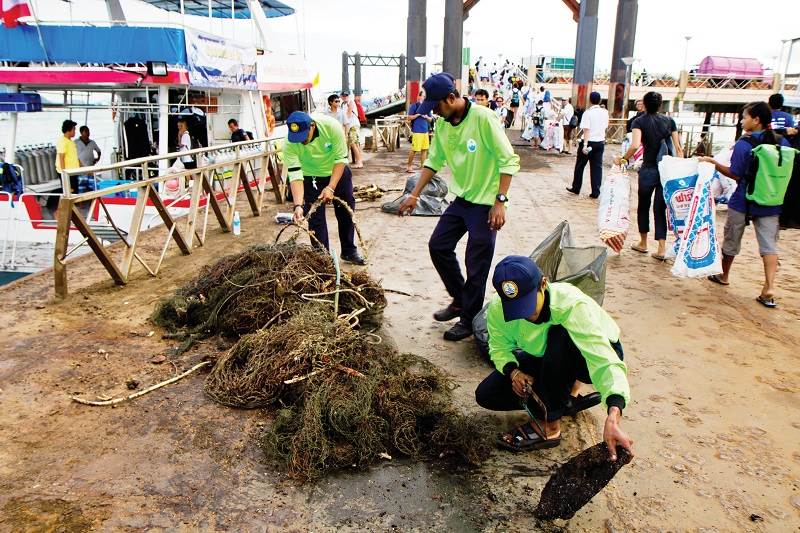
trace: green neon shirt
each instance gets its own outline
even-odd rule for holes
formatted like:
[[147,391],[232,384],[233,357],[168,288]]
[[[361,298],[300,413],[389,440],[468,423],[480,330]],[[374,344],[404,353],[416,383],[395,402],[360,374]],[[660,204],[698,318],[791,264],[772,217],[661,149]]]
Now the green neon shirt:
[[349,153],[342,125],[334,118],[318,113],[312,113],[311,117],[317,129],[317,133],[311,142],[306,144],[286,142],[283,149],[283,162],[288,170],[288,182],[302,181],[305,176],[325,177],[330,176],[335,165],[340,163],[349,164]]
[[628,405],[630,401],[630,390],[627,378],[627,367],[610,344],[620,339],[620,330],[616,323],[595,301],[572,284],[562,283],[549,283],[550,320],[538,325],[523,319],[505,322],[500,297],[496,294],[488,307],[487,318],[490,358],[500,373],[509,362],[518,362],[512,351],[518,348],[534,356],[540,357],[544,355],[549,327],[553,325],[562,325],[584,357],[594,387],[601,394],[604,405],[610,395],[620,395]]
[[451,169],[453,176],[450,190],[459,197],[476,204],[493,205],[499,190],[500,174],[514,175],[520,169],[519,156],[515,154],[512,146],[494,112],[482,106],[467,103],[466,117],[455,127],[440,117],[436,122],[432,143],[424,166],[438,173],[445,164]]

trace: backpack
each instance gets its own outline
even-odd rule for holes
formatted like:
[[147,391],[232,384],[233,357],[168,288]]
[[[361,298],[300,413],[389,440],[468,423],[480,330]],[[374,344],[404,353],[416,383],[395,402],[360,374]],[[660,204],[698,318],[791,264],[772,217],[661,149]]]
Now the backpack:
[[24,186],[22,178],[13,164],[2,162],[0,165],[0,190],[15,195],[21,195],[24,191]]
[[515,106],[518,106],[520,102],[519,93],[518,89],[517,91],[512,92],[511,104]]
[[752,157],[745,176],[746,192],[745,197],[749,201],[765,207],[774,207],[783,205],[786,193],[794,172],[797,172],[800,165],[795,165],[797,150],[789,147],[778,144],[765,143],[758,139],[751,137],[742,138],[752,147]]

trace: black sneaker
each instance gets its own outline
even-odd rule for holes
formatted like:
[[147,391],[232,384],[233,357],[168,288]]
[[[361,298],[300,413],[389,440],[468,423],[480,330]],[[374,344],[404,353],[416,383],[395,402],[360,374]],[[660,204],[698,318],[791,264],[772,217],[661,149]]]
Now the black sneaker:
[[579,193],[580,192],[575,190],[570,187],[566,187],[566,190],[571,193],[575,195],[578,195]]
[[465,339],[469,337],[473,334],[472,328],[465,325],[459,321],[448,330],[444,334],[444,339],[450,341],[459,341]]
[[344,255],[341,256],[341,260],[349,263],[363,266],[367,264],[365,259],[357,251],[352,254]]
[[435,312],[433,315],[434,319],[439,322],[447,322],[455,318],[460,317],[461,309],[451,304],[447,306],[447,307]]

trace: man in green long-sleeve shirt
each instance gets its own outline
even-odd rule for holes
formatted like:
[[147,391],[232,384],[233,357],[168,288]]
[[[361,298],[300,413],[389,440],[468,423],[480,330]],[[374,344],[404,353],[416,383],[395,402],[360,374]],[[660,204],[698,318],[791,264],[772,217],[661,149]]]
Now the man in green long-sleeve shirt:
[[[429,241],[429,251],[434,265],[452,299],[451,303],[434,314],[434,320],[444,322],[460,318],[444,335],[445,340],[457,341],[472,336],[472,321],[483,305],[487,280],[495,247],[496,234],[505,224],[507,196],[513,174],[519,171],[519,160],[494,113],[487,108],[471,104],[469,100],[460,96],[450,74],[442,73],[430,76],[423,86],[426,98],[415,111],[423,116],[432,110],[439,115],[428,157],[414,191],[404,200],[399,209],[399,215],[412,212],[422,191],[434,175],[447,165],[454,175],[449,188],[457,197],[442,215]],[[467,275],[463,277],[455,251],[456,245],[468,233],[465,260]]]
[[[607,408],[608,414],[604,429],[604,440],[608,447],[611,459],[615,461],[617,444],[631,452],[632,441],[620,427],[622,411],[630,400],[630,391],[620,338],[620,330],[612,318],[592,299],[577,288],[567,283],[549,283],[533,260],[523,256],[508,256],[496,266],[492,282],[498,294],[492,299],[487,312],[490,357],[496,369],[476,388],[476,400],[480,406],[493,410],[515,410],[523,408],[523,401],[536,420],[521,426],[500,438],[499,445],[514,451],[549,448],[560,444],[560,417],[572,414],[602,402]],[[584,396],[575,394],[582,383],[592,383],[597,392]],[[530,400],[532,390],[543,405]]]
[[[355,208],[351,170],[348,166],[349,157],[347,144],[341,124],[334,118],[319,113],[309,114],[297,110],[287,117],[288,133],[288,142],[284,147],[283,161],[287,168],[289,183],[294,203],[294,222],[300,224],[318,198],[327,204],[336,196],[349,205],[351,210]],[[350,215],[342,205],[336,203],[333,208],[337,220],[341,249],[341,260],[364,266],[366,261],[359,253],[354,241],[354,226]],[[329,248],[325,206],[320,206],[309,219],[309,229],[325,248]],[[317,244],[312,238],[312,244]]]

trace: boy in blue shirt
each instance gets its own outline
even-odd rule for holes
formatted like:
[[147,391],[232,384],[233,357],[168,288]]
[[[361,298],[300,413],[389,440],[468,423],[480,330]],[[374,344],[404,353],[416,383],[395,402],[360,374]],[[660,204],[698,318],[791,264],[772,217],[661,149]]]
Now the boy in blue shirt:
[[410,106],[406,120],[411,124],[412,136],[412,148],[409,154],[406,171],[413,174],[413,162],[416,154],[420,153],[420,167],[421,169],[427,156],[427,152],[429,148],[429,136],[430,124],[433,119],[432,113],[429,111],[424,114],[417,113],[424,99],[425,94],[423,90],[418,93],[418,100]]
[[775,287],[775,277],[778,265],[778,236],[780,227],[779,218],[783,206],[763,206],[745,198],[747,185],[744,181],[753,157],[752,152],[753,146],[744,136],[748,136],[758,144],[765,143],[789,146],[788,142],[769,129],[772,117],[771,108],[764,102],[755,102],[745,106],[742,117],[742,128],[747,133],[734,144],[730,167],[724,166],[709,157],[700,157],[699,161],[713,163],[718,172],[737,181],[738,185],[729,201],[722,248],[722,274],[709,276],[710,281],[725,286],[729,285],[729,275],[735,256],[739,254],[745,228],[751,218],[754,226],[760,254],[764,265],[765,282],[757,301],[766,307],[773,308],[777,307],[774,297]]

